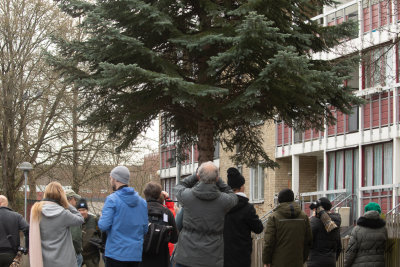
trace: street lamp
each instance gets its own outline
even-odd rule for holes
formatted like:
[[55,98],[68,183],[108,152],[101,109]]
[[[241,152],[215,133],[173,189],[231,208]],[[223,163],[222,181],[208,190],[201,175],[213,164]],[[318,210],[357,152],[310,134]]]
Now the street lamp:
[[25,181],[24,192],[25,190],[24,208],[24,217],[26,221],[27,215],[26,217],[27,209],[27,180],[29,171],[33,169],[33,167],[31,163],[27,162],[21,162],[18,167],[16,167],[24,172]]

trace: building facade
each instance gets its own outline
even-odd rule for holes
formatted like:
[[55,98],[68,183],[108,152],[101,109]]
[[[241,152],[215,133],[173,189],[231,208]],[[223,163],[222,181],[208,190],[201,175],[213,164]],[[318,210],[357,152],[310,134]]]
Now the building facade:
[[[353,114],[345,115],[333,109],[331,110],[338,122],[334,125],[326,125],[324,132],[310,129],[303,132],[297,132],[286,126],[284,121],[277,122],[275,126],[276,134],[276,144],[275,155],[277,159],[285,159],[290,162],[292,187],[296,195],[305,202],[309,202],[323,195],[327,196],[339,207],[350,207],[352,219],[362,214],[364,205],[371,201],[379,203],[385,214],[397,206],[399,198],[398,186],[400,177],[399,96],[399,47],[398,43],[400,3],[395,1],[361,0],[342,1],[335,7],[323,8],[323,13],[313,18],[326,26],[335,25],[347,20],[355,20],[358,24],[358,34],[356,38],[342,42],[335,51],[314,55],[321,59],[334,59],[349,55],[357,54],[361,56],[361,61],[346,84],[353,89],[355,94],[365,99],[365,105],[353,108]],[[306,158],[313,162],[315,171],[310,177],[301,175],[305,167],[301,162]],[[305,184],[311,185],[306,190]],[[307,204],[303,207],[307,210]]]
[[[335,7],[323,7],[320,14],[312,18],[325,26],[332,26],[351,20],[358,24],[358,33],[355,38],[343,41],[333,52],[314,54],[315,59],[333,60],[352,55],[358,55],[361,59],[351,76],[345,83],[354,93],[365,100],[365,104],[353,108],[352,114],[347,115],[333,109],[331,111],[338,122],[334,125],[326,125],[323,131],[311,129],[301,132],[296,132],[283,121],[269,122],[264,123],[264,147],[268,154],[279,163],[280,167],[275,170],[238,166],[246,180],[246,193],[261,215],[273,208],[275,195],[282,189],[286,187],[292,188],[297,198],[302,201],[304,210],[309,212],[308,204],[322,196],[330,197],[337,209],[342,209],[349,213],[349,223],[362,214],[364,205],[372,200],[380,204],[384,214],[396,208],[399,202],[400,162],[400,131],[399,64],[400,52],[399,39],[400,1],[382,0],[340,0]],[[176,137],[171,133],[164,133],[161,125],[160,151],[161,155],[160,175],[166,189],[177,183],[176,178],[193,173],[197,167],[197,153],[195,147],[189,148],[187,159],[178,169],[174,160]],[[226,169],[233,166],[228,154],[218,147],[216,151],[215,162],[220,168],[221,176],[226,180]]]

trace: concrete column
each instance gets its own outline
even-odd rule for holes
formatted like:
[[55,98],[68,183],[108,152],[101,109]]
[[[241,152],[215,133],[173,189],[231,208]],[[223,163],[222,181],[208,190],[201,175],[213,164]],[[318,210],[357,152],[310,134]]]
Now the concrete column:
[[[400,138],[396,137],[394,138],[393,139],[393,165],[393,184],[399,184],[400,182]],[[399,193],[394,186],[393,191],[393,206],[391,207],[396,207],[394,206],[398,204],[397,200],[399,195]]]
[[294,193],[295,197],[298,196],[299,196],[299,156],[297,155],[292,155],[292,189]]

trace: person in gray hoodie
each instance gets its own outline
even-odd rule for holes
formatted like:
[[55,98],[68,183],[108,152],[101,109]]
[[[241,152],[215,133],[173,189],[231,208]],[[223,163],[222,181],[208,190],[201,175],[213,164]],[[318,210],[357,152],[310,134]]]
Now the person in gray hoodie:
[[84,222],[84,219],[76,208],[69,204],[67,200],[66,195],[60,183],[56,182],[52,182],[46,186],[43,200],[34,204],[31,213],[31,220],[30,235],[32,232],[32,237],[30,240],[30,266],[33,267],[37,266],[50,267],[63,266],[76,267],[77,263],[70,230],[70,227],[80,225]]
[[177,267],[183,266],[198,267],[223,267],[224,261],[224,250],[223,231],[225,215],[228,211],[238,203],[238,199],[236,195],[228,185],[226,185],[218,175],[218,168],[211,162],[205,162],[198,168],[198,173],[186,178],[177,185],[175,189],[177,199],[184,207],[183,224],[183,228],[179,235],[178,242],[175,249],[174,261]]

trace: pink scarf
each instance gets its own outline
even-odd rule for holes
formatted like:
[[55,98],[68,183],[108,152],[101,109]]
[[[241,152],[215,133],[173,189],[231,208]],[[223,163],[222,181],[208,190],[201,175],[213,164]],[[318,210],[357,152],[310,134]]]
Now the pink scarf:
[[43,267],[43,260],[42,255],[41,240],[39,222],[40,221],[32,220],[32,215],[30,221],[29,236],[29,251],[30,267]]

